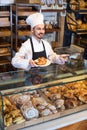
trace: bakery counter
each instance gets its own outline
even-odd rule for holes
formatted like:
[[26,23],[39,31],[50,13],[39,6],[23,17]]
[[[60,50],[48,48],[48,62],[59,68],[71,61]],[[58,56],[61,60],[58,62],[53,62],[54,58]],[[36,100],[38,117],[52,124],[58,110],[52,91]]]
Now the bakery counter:
[[[48,88],[45,83],[45,87],[38,87],[38,85],[32,86],[32,90],[28,87],[16,88],[18,89],[5,90],[1,91],[0,102],[0,109],[2,110],[0,114],[1,115],[0,117],[1,123],[2,121],[1,128],[2,129],[11,130],[11,129],[15,130],[16,129],[21,129],[29,126],[29,129],[34,129],[34,125],[35,126],[39,127],[41,124],[42,127],[44,123],[46,123],[45,127],[49,127],[48,123],[49,125],[52,121],[54,123],[53,127],[51,124],[51,128],[60,128],[66,125],[71,124],[80,120],[86,119],[84,116],[84,112],[86,111],[87,107],[87,100],[86,96],[87,92],[87,79],[86,81],[87,75],[84,75],[84,77],[79,76],[76,80],[76,81],[74,79],[70,78],[64,80],[65,84],[58,85],[58,84],[57,80],[55,86],[51,84],[50,83]],[[61,121],[60,125],[57,126],[55,123],[59,123]],[[80,115],[78,119],[76,115]],[[68,118],[70,117],[69,122],[68,122]],[[66,124],[66,120],[68,123],[68,124]],[[5,128],[2,127],[5,125]],[[82,79],[86,78],[85,79],[85,80]],[[79,81],[77,81],[78,78]],[[2,125],[3,123],[5,124],[3,125]],[[76,117],[75,119],[73,118]],[[82,91],[83,89],[83,93]],[[82,112],[82,116],[81,114]],[[81,115],[81,119],[80,117]],[[3,121],[4,118],[4,122]]]
[[64,116],[64,117],[53,120],[47,122],[41,123],[43,124],[38,124],[34,126],[23,128],[25,129],[19,129],[22,130],[34,130],[38,129],[39,130],[41,127],[41,130],[54,130],[67,126],[81,121],[86,120],[87,120],[87,115],[86,117],[87,113],[87,110],[83,111],[81,111],[77,113],[72,114],[67,116]]
[[6,130],[27,129],[33,129],[33,130],[40,127],[43,129],[53,129],[60,128],[67,125],[86,119],[87,101],[87,69],[82,63],[80,67],[74,67],[74,68],[66,64],[65,65],[61,65],[51,64],[51,65],[44,67],[40,67],[32,68],[28,71],[19,70],[17,71],[2,73],[0,75],[0,129],[2,130]]

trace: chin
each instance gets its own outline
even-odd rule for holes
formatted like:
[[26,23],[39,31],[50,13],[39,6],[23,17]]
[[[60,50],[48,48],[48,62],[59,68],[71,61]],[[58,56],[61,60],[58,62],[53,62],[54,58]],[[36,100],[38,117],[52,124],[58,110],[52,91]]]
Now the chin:
[[38,39],[42,39],[44,37],[38,37]]

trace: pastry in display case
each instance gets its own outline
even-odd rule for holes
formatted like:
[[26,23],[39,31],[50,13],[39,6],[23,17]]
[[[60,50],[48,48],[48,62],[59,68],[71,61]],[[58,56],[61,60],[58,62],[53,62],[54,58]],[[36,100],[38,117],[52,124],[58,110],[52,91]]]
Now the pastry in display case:
[[33,125],[39,124],[53,120],[59,119],[65,116],[82,111],[86,110],[87,108],[87,68],[85,68],[84,64],[78,67],[74,66],[74,68],[70,66],[67,66],[67,64],[63,65],[51,64],[49,66],[43,67],[38,67],[32,68],[28,71],[18,70],[17,71],[1,73],[0,76],[0,129],[3,130],[12,130],[24,128],[29,126],[30,127]]
[[1,129],[8,129],[6,130],[13,129],[17,129],[22,128],[40,123],[41,123],[65,116],[72,113],[87,109],[87,86],[87,79],[81,80],[80,78],[80,81],[72,81],[68,83],[64,83],[60,85],[57,80],[55,81],[56,83],[55,85],[51,83],[51,85],[45,85],[43,89],[42,87],[44,86],[42,84],[39,88],[38,85],[37,85],[29,87],[28,86],[17,88],[16,90],[14,89],[10,89],[1,91],[0,100],[0,108],[1,112],[0,113]]

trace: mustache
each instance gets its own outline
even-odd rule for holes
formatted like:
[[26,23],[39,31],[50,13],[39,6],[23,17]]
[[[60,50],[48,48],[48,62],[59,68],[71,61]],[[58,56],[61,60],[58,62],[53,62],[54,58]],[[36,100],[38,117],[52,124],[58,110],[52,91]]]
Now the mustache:
[[39,35],[43,34],[45,33],[39,33]]

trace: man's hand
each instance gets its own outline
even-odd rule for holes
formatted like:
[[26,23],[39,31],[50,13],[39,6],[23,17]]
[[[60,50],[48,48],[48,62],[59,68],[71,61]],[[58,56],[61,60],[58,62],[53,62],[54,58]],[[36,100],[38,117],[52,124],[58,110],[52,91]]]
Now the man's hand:
[[30,60],[29,63],[31,67],[37,67],[37,66],[34,61],[35,60]]
[[65,61],[66,62],[67,62],[69,58],[69,54],[62,54],[61,56],[60,54],[60,59]]
[[59,58],[60,62],[59,60],[60,64],[65,64],[65,62],[67,62],[69,58],[69,54],[62,54],[58,56],[60,57]]

